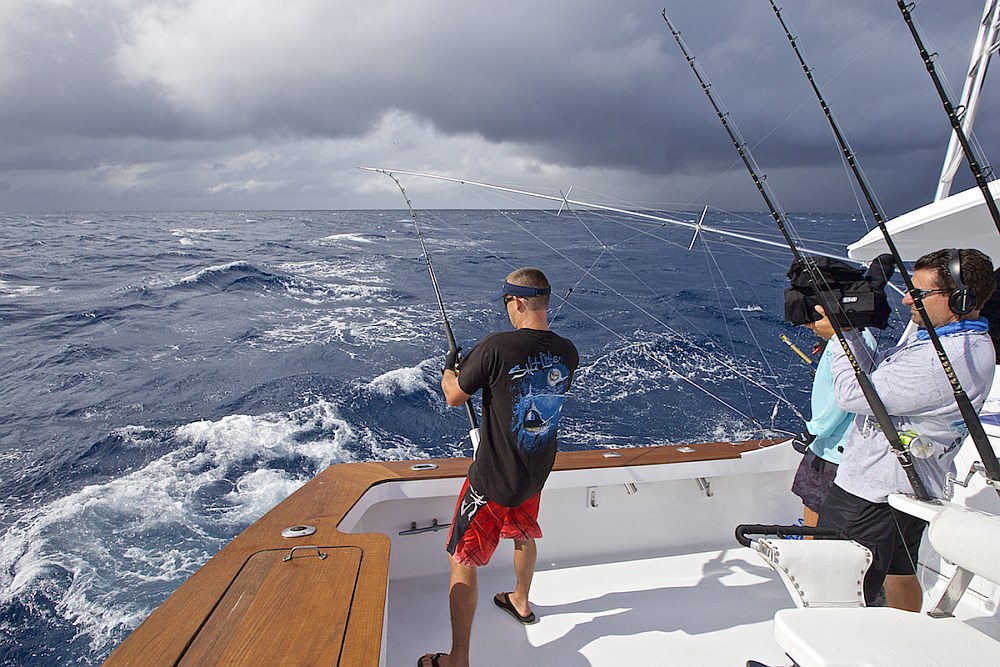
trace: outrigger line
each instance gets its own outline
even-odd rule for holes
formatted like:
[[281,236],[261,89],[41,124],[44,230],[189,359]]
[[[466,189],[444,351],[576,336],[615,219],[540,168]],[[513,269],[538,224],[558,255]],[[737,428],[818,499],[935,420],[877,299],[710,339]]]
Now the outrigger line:
[[[373,167],[358,167],[363,170],[392,175],[395,181],[395,174],[404,174],[496,190],[516,193],[543,199],[559,201],[566,200],[566,204],[575,204],[598,209],[608,209],[599,205],[569,201],[564,194],[562,198],[526,191],[516,190],[502,186],[485,184],[469,180],[404,170]],[[704,393],[752,423],[759,425],[762,429],[767,428],[760,421],[745,413],[712,392],[701,386],[654,355],[649,355],[650,360],[659,365],[678,378]],[[734,373],[734,374],[784,403],[799,418],[805,421],[804,417],[794,404],[776,393],[749,375],[745,375],[737,368],[729,366],[722,358],[716,360]],[[567,303],[580,314],[593,320],[596,324],[624,342],[628,342],[626,338],[602,321],[595,318],[589,313],[577,307],[568,301],[568,297],[579,284],[579,280],[567,293],[556,312]],[[505,213],[504,216],[538,241],[587,274],[592,274],[596,261],[588,268],[584,268],[523,226]],[[629,301],[633,306],[672,333],[677,333],[653,314],[637,304]],[[602,246],[601,258],[610,248],[603,243],[584,222],[584,226]],[[594,280],[612,292],[621,295],[610,285],[605,282],[597,275],[593,275]],[[623,267],[633,275],[640,284],[646,285],[624,262]],[[638,215],[632,212],[617,209],[612,210],[629,215]],[[640,217],[653,217],[646,215],[640,215]],[[473,239],[477,244],[482,241]],[[752,237],[745,237],[754,240],[759,240]],[[618,258],[612,252],[611,257]],[[783,245],[775,244],[784,249]],[[828,255],[832,257],[840,257],[835,255]],[[660,217],[660,221],[666,220]],[[786,431],[790,435],[795,435]]]
[[[806,62],[797,42],[774,0],[768,0],[819,102],[842,152],[845,156],[860,187],[918,311],[924,323],[926,331],[954,393],[955,400],[967,426],[971,437],[982,459],[988,481],[1000,494],[1000,487],[996,484],[1000,479],[1000,465],[974,407],[961,385],[925,308],[919,291],[914,286],[896,246],[886,226],[885,219],[868,182],[852,150],[834,117],[813,76],[812,70]],[[942,95],[956,131],[964,137],[955,114],[933,70],[932,62],[921,44],[920,49]],[[970,161],[970,166],[979,167],[968,152],[967,138],[962,144]],[[991,212],[997,210],[983,180],[983,187],[987,194],[987,203],[992,205]],[[1000,230],[1000,218],[994,217],[997,224]],[[907,17],[909,11],[900,3]],[[980,170],[977,180],[983,176]]]
[[[925,47],[912,18],[911,11],[915,4],[905,3],[901,0],[897,0],[898,5],[938,93],[952,126],[954,133],[960,144],[978,187],[983,193],[987,207],[998,230],[1000,233],[1000,213],[988,185],[984,171],[976,159],[970,142],[963,128],[958,109],[953,106],[937,72],[934,62],[936,54],[930,55]],[[993,477],[994,481],[1000,479],[1000,477]],[[1000,474],[1000,467],[996,470]]]
[[[729,118],[730,115],[716,98],[710,84],[686,46],[679,31],[673,25],[664,8],[662,16],[738,152],[786,241],[796,261],[801,263],[815,286],[822,289],[823,282],[811,258],[805,259],[787,230],[786,217],[778,208],[769,194],[765,179],[760,173],[746,143],[741,137]],[[829,319],[837,339],[851,364],[860,387],[878,423],[893,449],[917,497],[922,500],[932,500],[915,469],[908,449],[903,445],[887,410],[858,361],[846,339],[837,317],[832,315]]]
[[[568,195],[555,196],[437,174],[394,169],[393,173],[451,182],[541,199],[559,202],[561,207],[572,205],[579,207],[606,211],[625,215],[630,217],[670,224],[696,230],[700,230],[770,246],[785,249],[785,244],[725,229],[716,228],[641,211],[623,209],[594,203],[568,199]],[[848,257],[820,250],[805,249],[809,254],[828,257],[855,264],[862,263]],[[371,167],[359,167],[363,170],[389,173],[386,169]]]
[[[458,347],[448,319],[438,282],[435,274],[430,256],[427,251],[422,233],[410,200],[403,186],[393,173],[386,170],[376,168],[367,170],[375,171],[386,175],[394,181],[402,194],[407,206],[417,234],[433,286],[442,319],[447,340],[450,350],[454,350]],[[474,454],[480,440],[478,421],[475,410],[470,400],[465,403],[468,418],[470,425],[469,437],[472,442]]]

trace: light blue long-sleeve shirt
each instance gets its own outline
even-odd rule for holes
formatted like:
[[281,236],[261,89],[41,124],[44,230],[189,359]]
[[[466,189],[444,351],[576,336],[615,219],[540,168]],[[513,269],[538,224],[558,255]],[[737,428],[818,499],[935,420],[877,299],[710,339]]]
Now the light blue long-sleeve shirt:
[[[827,344],[818,362],[811,393],[811,418],[806,424],[807,431],[816,437],[808,446],[816,456],[831,463],[840,464],[842,455],[842,444],[850,425],[854,418],[854,414],[844,410],[838,405],[834,393],[833,378],[831,366],[832,347],[841,348],[838,340],[831,340]],[[864,339],[869,348],[874,350],[876,346],[875,338],[868,331],[864,329]]]

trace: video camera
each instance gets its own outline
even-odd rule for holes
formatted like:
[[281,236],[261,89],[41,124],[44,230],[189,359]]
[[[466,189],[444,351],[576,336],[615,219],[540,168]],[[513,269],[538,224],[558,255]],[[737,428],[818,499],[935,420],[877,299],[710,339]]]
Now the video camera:
[[826,313],[842,327],[859,328],[872,327],[886,329],[891,314],[884,288],[894,269],[890,256],[884,255],[876,259],[867,274],[859,268],[842,261],[825,257],[805,257],[792,263],[787,275],[791,286],[784,291],[784,316],[786,321],[792,324],[799,325],[820,320],[821,316],[815,310],[815,305],[822,305]]

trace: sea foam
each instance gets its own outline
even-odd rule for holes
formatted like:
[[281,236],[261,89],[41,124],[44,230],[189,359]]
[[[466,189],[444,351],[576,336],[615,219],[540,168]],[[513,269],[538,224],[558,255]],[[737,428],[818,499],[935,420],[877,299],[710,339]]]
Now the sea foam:
[[[332,403],[321,399],[291,412],[256,415],[231,415],[215,421],[198,421],[178,427],[173,436],[177,448],[133,472],[101,484],[92,484],[26,513],[0,539],[0,606],[5,607],[18,600],[42,614],[46,608],[54,610],[53,623],[70,623],[78,636],[89,637],[90,649],[98,652],[138,624],[165,595],[199,567],[232,536],[330,464],[355,459],[350,450],[357,436]],[[150,433],[143,427],[127,427],[118,431],[125,439],[134,435],[140,448]]]

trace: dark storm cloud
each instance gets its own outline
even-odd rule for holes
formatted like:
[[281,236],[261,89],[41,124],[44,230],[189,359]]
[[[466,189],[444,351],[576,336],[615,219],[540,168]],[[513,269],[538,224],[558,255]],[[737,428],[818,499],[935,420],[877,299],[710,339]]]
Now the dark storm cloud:
[[[398,193],[353,168],[361,163],[431,171],[476,179],[600,187],[631,201],[709,204],[732,209],[759,209],[756,192],[661,17],[663,3],[551,2],[302,2],[10,0],[0,10],[0,210],[399,206]],[[801,0],[783,7],[830,102],[889,214],[924,203],[932,194],[950,126],[894,3],[862,0],[835,3]],[[788,210],[851,210],[854,200],[830,132],[766,0],[724,0],[675,3],[667,8]],[[982,7],[974,0],[923,1],[914,12],[957,97]],[[995,94],[989,96],[976,129],[980,137],[996,136]],[[428,187],[426,205],[465,205],[452,194]]]

